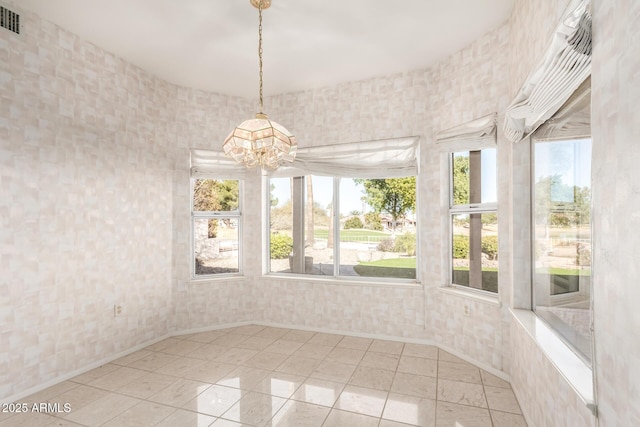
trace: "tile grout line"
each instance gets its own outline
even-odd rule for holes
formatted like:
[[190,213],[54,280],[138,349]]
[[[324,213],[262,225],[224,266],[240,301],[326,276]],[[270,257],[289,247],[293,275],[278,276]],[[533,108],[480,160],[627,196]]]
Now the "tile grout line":
[[[144,402],[155,405],[160,405],[173,410],[156,423],[161,423],[179,411],[206,415],[214,418],[213,424],[222,418],[243,399],[242,392],[246,395],[253,393],[265,396],[276,397],[284,400],[283,405],[269,418],[270,422],[280,413],[285,406],[298,403],[328,409],[320,425],[325,425],[333,411],[343,411],[361,416],[372,416],[361,412],[335,408],[346,388],[350,386],[386,392],[386,396],[379,416],[375,417],[379,426],[385,420],[383,416],[389,404],[393,386],[397,376],[400,372],[399,368],[403,357],[415,357],[419,359],[433,360],[428,357],[410,356],[406,354],[408,342],[400,342],[402,346],[399,354],[374,351],[376,341],[384,342],[389,340],[360,337],[352,337],[370,340],[364,348],[339,347],[340,343],[352,336],[339,334],[329,334],[342,337],[332,345],[310,342],[317,336],[324,332],[304,331],[313,333],[306,339],[302,336],[297,339],[284,339],[286,335],[295,331],[303,331],[295,329],[283,329],[284,333],[275,338],[271,336],[262,336],[257,334],[271,327],[260,325],[261,329],[251,334],[239,333],[232,328],[228,330],[218,330],[219,335],[205,342],[198,340],[192,340],[187,336],[177,338],[171,337],[137,351],[145,351],[150,353],[130,361],[120,362],[116,359],[93,369],[97,370],[104,366],[111,365],[115,368],[99,375],[94,378],[91,374],[85,382],[74,381],[75,377],[67,380],[74,385],[67,390],[43,400],[52,401],[66,393],[83,386],[106,394],[80,407],[80,410],[109,395],[116,395],[136,400],[135,404],[112,417],[103,421],[103,425],[109,423],[131,409],[139,406]],[[228,373],[221,376],[213,382],[189,379],[184,376],[188,374],[178,374],[182,370],[187,372],[194,368],[219,363],[234,367],[231,371],[242,369],[264,371],[268,373],[261,380],[247,389],[238,387],[241,397],[217,416],[183,407],[216,385],[236,390],[236,387],[218,384]],[[340,362],[334,362],[353,366],[353,370],[342,385],[342,381],[328,380],[312,376],[315,371],[337,349],[356,351],[361,351],[362,355],[355,364]],[[308,381],[313,379],[341,385],[341,389],[331,406],[295,399],[295,395],[304,385]],[[185,404],[179,405],[175,403],[169,404],[148,400],[152,397],[168,389],[180,381],[191,381],[207,385],[203,390],[196,393],[194,397],[189,398]],[[249,360],[262,353],[267,353],[266,348],[281,340],[295,342],[299,344],[291,353],[275,353],[285,358],[274,366],[267,369],[246,365]],[[379,369],[393,373],[388,390],[371,387],[363,387],[351,383],[360,368]],[[143,398],[127,394],[122,389],[127,386],[141,381],[142,377],[152,374],[170,377],[171,383]],[[294,377],[299,377],[299,384],[285,397],[274,395],[272,391],[264,392],[260,384],[266,377],[279,375],[290,375]],[[438,393],[441,380],[439,370],[442,362],[443,350],[436,346],[425,344],[430,347],[436,347],[435,401],[433,418],[437,421],[438,408],[444,401],[440,401]],[[304,369],[298,370],[299,366],[294,363],[292,371],[298,373],[292,373],[277,370],[291,359],[296,357],[315,361],[314,367],[310,370]],[[468,364],[478,370],[480,377],[480,382],[491,425],[495,426],[494,417],[489,407],[486,389],[487,385],[482,373],[483,369],[465,361],[459,362],[453,361],[448,363],[455,365],[464,365]],[[173,356],[175,359],[157,366],[134,367],[130,365],[155,355]],[[190,356],[206,345],[216,345],[226,350],[212,359]],[[217,359],[232,350],[237,350],[241,352],[257,352],[250,357],[243,361],[222,362]],[[364,366],[363,363],[367,355],[378,355],[399,358],[393,370],[387,370],[384,358],[379,359],[370,366]],[[319,345],[331,348],[319,359],[298,353],[306,345]],[[141,376],[120,385],[116,372],[129,369],[141,372]],[[253,337],[263,338],[271,342],[265,346],[259,344],[255,347],[237,347]],[[183,354],[167,353],[166,350],[176,346],[173,351],[180,351],[178,344],[182,342],[188,342],[191,349]],[[103,378],[107,381],[103,382],[110,388],[109,381],[118,386],[113,390],[90,384]],[[180,361],[173,369],[172,373],[158,372],[165,367]],[[246,337],[243,341],[235,342],[229,334]],[[188,360],[193,361],[194,365],[185,370],[181,368]],[[214,344],[218,340],[223,341],[226,336],[232,344]],[[57,419],[71,421],[57,413],[49,415]],[[458,402],[458,405],[479,409],[477,405],[466,405]],[[411,394],[397,393],[414,398],[421,398]],[[523,416],[514,412],[502,411],[507,414]],[[478,384],[462,380],[456,382],[468,384]],[[500,389],[511,390],[510,388],[495,386]],[[169,339],[169,343],[159,344]],[[208,331],[193,334],[206,334]],[[307,366],[302,362],[301,367]],[[107,377],[114,375],[113,379]],[[122,359],[131,355],[125,355]],[[374,363],[380,363],[379,367]],[[153,349],[147,348],[157,346]]]

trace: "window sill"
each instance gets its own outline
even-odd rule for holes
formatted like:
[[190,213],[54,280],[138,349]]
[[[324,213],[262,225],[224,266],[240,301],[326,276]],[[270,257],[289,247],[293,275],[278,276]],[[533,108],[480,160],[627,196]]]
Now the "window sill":
[[497,295],[493,295],[477,292],[473,290],[469,289],[462,289],[459,287],[447,286],[437,288],[439,291],[444,293],[468,299],[472,299],[480,302],[500,307],[501,303]]
[[523,309],[509,309],[517,322],[526,330],[533,339],[537,345],[573,389],[586,406],[595,414],[595,406],[593,386],[593,374],[592,369],[567,346],[555,333],[549,326],[535,315],[532,311]]
[[335,285],[358,286],[386,287],[391,288],[399,288],[422,289],[422,284],[417,281],[398,282],[394,281],[381,281],[354,279],[348,279],[342,277],[338,278],[331,276],[321,276],[298,274],[299,275],[268,273],[261,276],[265,279],[274,279],[300,282],[300,281],[321,283]]
[[238,275],[232,274],[234,275],[222,275],[218,277],[213,277],[209,276],[205,278],[191,278],[188,282],[189,285],[197,285],[211,283],[215,283],[227,281],[236,281],[245,280],[247,277],[243,275]]

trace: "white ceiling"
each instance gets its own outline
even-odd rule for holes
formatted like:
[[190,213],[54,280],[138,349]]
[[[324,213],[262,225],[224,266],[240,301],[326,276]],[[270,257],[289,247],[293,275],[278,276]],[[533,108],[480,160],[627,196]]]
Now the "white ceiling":
[[[272,7],[263,12],[264,64],[264,92],[269,95],[330,85],[429,66],[464,47],[483,34],[507,21],[515,0],[273,0]],[[258,91],[258,64],[257,47],[258,11],[246,0],[19,0],[20,8],[28,9],[171,83],[226,94],[256,98]]]

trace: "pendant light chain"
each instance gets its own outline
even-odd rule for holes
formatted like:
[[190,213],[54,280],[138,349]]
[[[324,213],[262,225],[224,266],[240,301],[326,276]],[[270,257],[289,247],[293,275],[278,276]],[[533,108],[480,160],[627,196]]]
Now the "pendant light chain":
[[259,92],[260,112],[253,118],[240,123],[227,137],[222,145],[224,153],[238,163],[244,165],[249,168],[259,166],[264,170],[276,170],[281,164],[293,162],[296,156],[297,148],[297,141],[290,131],[281,125],[269,119],[263,112],[263,59],[262,10],[270,7],[272,0],[250,0],[251,5],[259,10],[259,43],[258,47],[259,61]]
[[259,73],[260,83],[259,87],[260,103],[260,113],[263,114],[263,61],[262,56],[263,52],[262,43],[262,0],[259,0],[259,8],[258,6],[259,14],[259,47],[258,51],[259,55]]

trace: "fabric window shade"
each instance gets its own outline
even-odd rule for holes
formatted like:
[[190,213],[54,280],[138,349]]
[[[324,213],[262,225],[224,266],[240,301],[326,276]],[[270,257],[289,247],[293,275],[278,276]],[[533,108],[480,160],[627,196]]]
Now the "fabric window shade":
[[548,120],[535,131],[535,140],[560,140],[586,138],[591,137],[591,80],[589,77],[557,112],[552,118]]
[[573,0],[570,4],[568,10],[555,31],[552,42],[543,59],[531,73],[513,101],[506,110],[504,128],[504,132],[507,138],[514,142],[520,141],[537,129],[544,122],[555,114],[591,73],[591,15],[589,11],[590,0]]
[[497,125],[497,114],[494,113],[471,121],[436,133],[435,138],[437,144],[460,142],[468,144],[496,143]]
[[306,148],[298,148],[295,160],[291,165],[284,165],[268,174],[273,177],[284,177],[310,175],[315,175],[358,178],[386,178],[401,177],[417,175],[418,171],[418,159],[419,137],[415,136],[408,137],[319,146]]
[[247,176],[247,169],[242,165],[237,164],[234,160],[228,157],[221,151],[214,151],[202,149],[190,149],[191,165],[190,171],[192,178],[205,179],[245,179]]

